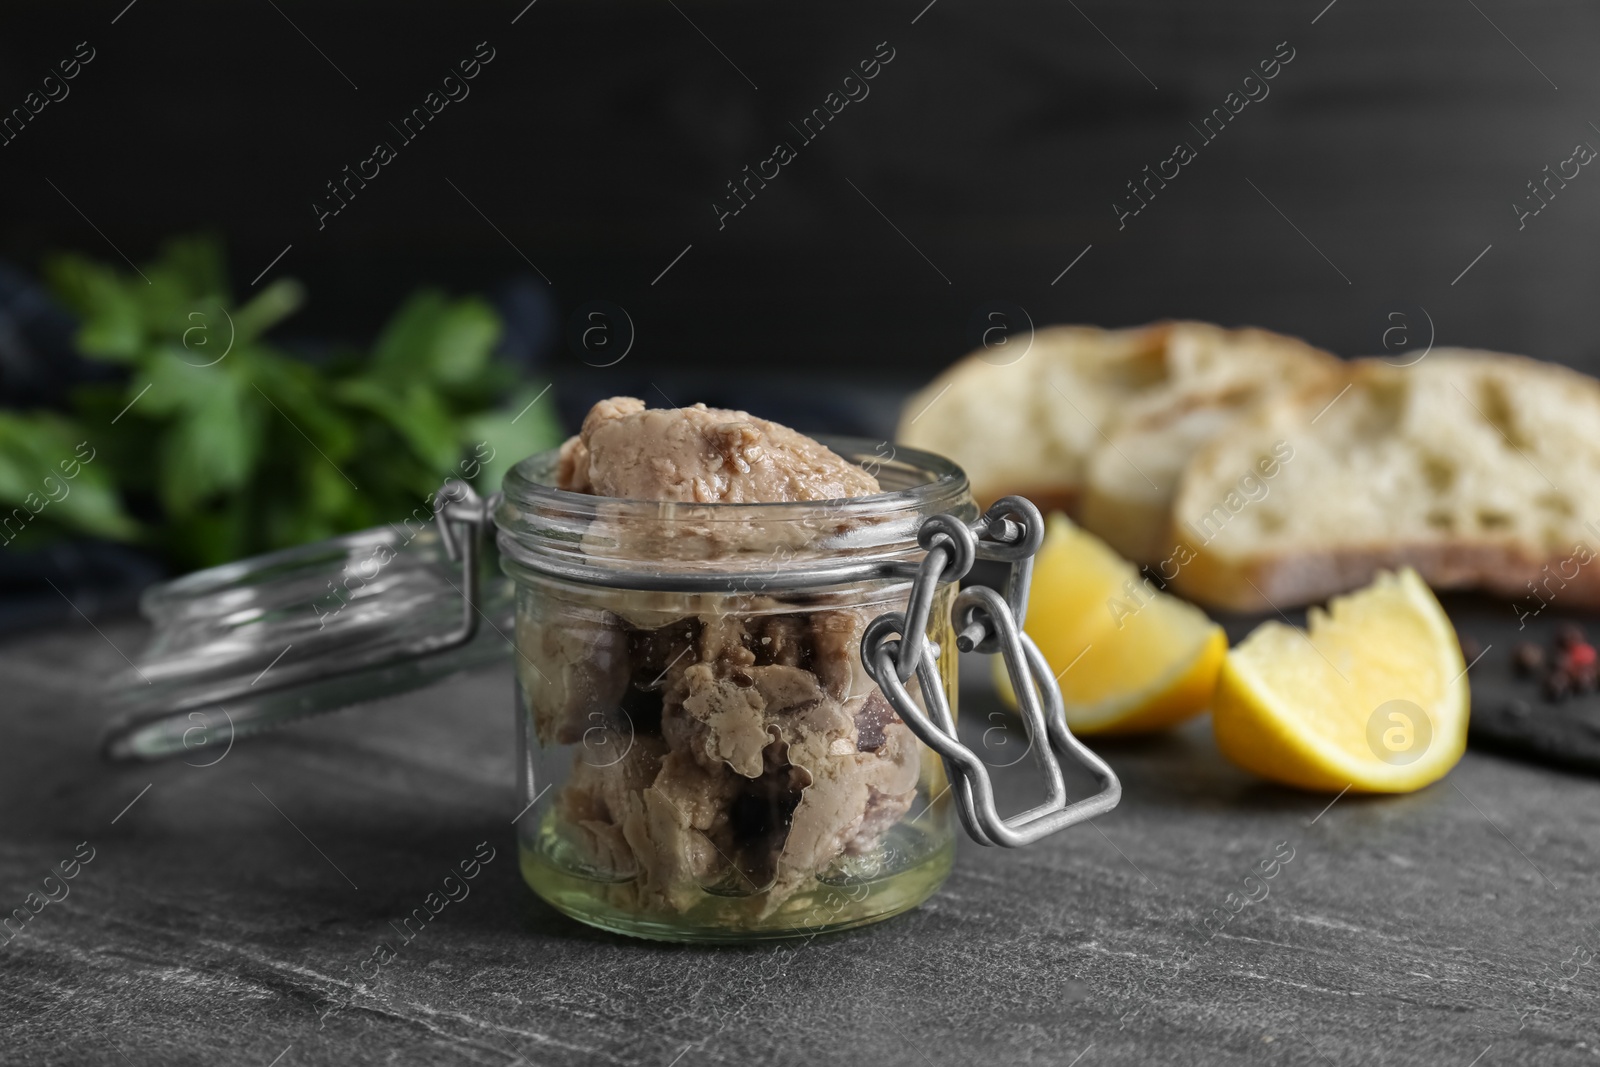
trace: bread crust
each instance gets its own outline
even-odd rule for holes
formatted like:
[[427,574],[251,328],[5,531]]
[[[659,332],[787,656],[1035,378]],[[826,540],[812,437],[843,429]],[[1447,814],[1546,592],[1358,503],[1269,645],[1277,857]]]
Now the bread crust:
[[[1429,586],[1437,590],[1474,589],[1527,601],[1531,611],[1538,608],[1529,584],[1537,588],[1547,566],[1556,569],[1571,556],[1531,555],[1521,545],[1454,540],[1290,553],[1261,554],[1231,562],[1200,550],[1175,581],[1178,592],[1209,607],[1236,612],[1264,612],[1309,605],[1369,584],[1380,570],[1414,567]],[[1577,609],[1600,609],[1600,568],[1580,567],[1576,575],[1556,590],[1550,603]]]

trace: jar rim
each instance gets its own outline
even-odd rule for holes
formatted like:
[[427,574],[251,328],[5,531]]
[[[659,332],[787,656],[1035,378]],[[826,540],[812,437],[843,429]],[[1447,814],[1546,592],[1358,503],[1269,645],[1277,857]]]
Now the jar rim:
[[[867,465],[854,457],[863,457],[885,468],[891,464],[931,476],[927,480],[896,489],[855,497],[805,501],[680,503],[596,495],[561,489],[532,473],[536,470],[549,479],[554,477],[560,449],[554,448],[525,457],[506,472],[501,485],[505,501],[526,509],[554,503],[566,508],[597,508],[602,505],[635,504],[652,511],[669,502],[737,522],[742,513],[757,514],[769,519],[789,508],[797,513],[822,508],[880,514],[886,510],[921,506],[948,496],[957,498],[969,488],[965,471],[948,458],[931,452],[855,436],[816,434],[811,438],[860,467]],[[887,457],[878,451],[887,444],[890,450]]]
[[829,500],[752,503],[696,503],[605,497],[559,489],[552,485],[558,465],[558,449],[528,456],[504,476],[502,501],[494,515],[503,568],[516,579],[533,574],[587,585],[682,592],[749,589],[754,574],[764,589],[803,589],[904,575],[907,560],[921,555],[917,538],[926,517],[949,512],[968,522],[977,516],[965,472],[953,462],[935,454],[860,438],[818,434],[815,440],[877,476],[885,491],[858,497]]

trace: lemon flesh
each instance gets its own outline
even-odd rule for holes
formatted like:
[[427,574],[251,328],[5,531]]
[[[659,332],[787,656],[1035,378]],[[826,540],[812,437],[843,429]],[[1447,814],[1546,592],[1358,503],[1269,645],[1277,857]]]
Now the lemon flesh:
[[1262,624],[1226,657],[1213,705],[1213,722],[1219,750],[1236,764],[1272,781],[1317,791],[1408,792],[1439,780],[1460,758],[1465,748],[1470,692],[1456,633],[1435,596],[1413,569],[1395,573],[1382,572],[1372,586],[1333,600],[1327,610],[1311,609],[1308,632],[1275,621]]
[[[1025,627],[1058,677],[1069,725],[1079,734],[1135,733],[1161,729],[1198,714],[1208,706],[1227,647],[1224,632],[1196,607],[1159,591],[1136,568],[1095,537],[1059,515],[1052,515],[1034,568]],[[1004,697],[1015,704],[1003,671],[997,663],[997,676]]]

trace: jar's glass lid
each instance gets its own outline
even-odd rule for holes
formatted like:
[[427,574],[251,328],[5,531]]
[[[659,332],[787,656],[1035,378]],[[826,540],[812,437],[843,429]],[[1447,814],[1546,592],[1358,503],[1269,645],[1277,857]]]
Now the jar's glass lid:
[[[152,760],[182,754],[201,764],[220,758],[235,738],[279,726],[292,720],[425,686],[469,667],[509,658],[514,588],[500,572],[495,551],[478,552],[476,533],[440,526],[376,528],[199,571],[146,591],[140,610],[155,627],[152,639],[133,667],[111,680],[106,696],[117,716],[105,735],[103,753],[110,759]],[[482,514],[487,506],[468,491],[450,497],[446,506]]]

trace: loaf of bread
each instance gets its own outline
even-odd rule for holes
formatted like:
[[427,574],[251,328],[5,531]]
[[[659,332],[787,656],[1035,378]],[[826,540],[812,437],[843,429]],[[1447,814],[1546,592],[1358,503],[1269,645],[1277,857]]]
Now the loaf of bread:
[[1270,398],[1337,380],[1340,361],[1298,340],[1257,329],[1229,330],[1199,322],[1171,322],[1117,331],[1069,325],[1038,330],[1020,359],[1008,349],[975,352],[946,371],[904,405],[897,437],[904,444],[949,456],[964,468],[982,505],[1014,492],[1028,497],[1043,508],[1064,510],[1127,557],[1151,564],[1164,557],[1172,497],[1184,465],[1201,445]]
[[1367,584],[1379,570],[1412,565],[1435,589],[1480,588],[1535,605],[1552,601],[1575,608],[1600,606],[1600,566],[1591,565],[1600,532],[1600,414],[1600,381],[1559,366],[1519,357],[1463,350],[1435,350],[1414,366],[1399,368],[1374,359],[1353,362],[1346,381],[1304,391],[1263,407],[1217,436],[1197,452],[1182,476],[1172,509],[1171,552],[1161,573],[1179,592],[1210,606],[1239,610],[1272,610],[1310,603]]

